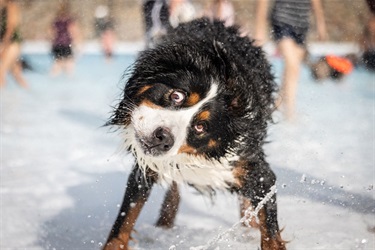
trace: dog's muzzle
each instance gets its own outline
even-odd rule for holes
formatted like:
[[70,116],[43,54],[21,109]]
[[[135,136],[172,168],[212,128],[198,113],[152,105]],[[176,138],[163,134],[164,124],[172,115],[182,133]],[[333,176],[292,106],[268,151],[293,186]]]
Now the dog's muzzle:
[[174,138],[172,134],[169,129],[162,127],[158,127],[152,134],[150,137],[146,138],[140,138],[140,143],[145,154],[150,154],[154,156],[162,155],[168,151],[173,147],[174,143]]

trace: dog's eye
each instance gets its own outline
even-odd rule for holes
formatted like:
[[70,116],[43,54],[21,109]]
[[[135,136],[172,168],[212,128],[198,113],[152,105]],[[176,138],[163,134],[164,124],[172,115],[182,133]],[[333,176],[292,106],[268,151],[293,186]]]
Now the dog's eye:
[[198,124],[194,125],[194,129],[197,134],[201,134],[205,132],[206,132],[207,128],[207,127],[206,123],[202,122],[199,122],[201,123],[196,123]]
[[181,105],[185,99],[185,94],[183,92],[179,91],[173,91],[170,96],[170,98],[174,105]]

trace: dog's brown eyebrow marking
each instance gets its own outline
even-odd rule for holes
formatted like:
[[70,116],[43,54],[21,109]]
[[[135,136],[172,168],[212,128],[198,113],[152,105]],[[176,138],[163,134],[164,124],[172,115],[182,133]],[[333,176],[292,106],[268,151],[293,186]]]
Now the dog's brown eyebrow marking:
[[191,106],[197,104],[200,100],[200,95],[198,93],[194,92],[192,92],[189,96],[187,100],[186,99],[186,104],[187,106]]
[[161,109],[161,107],[155,104],[149,100],[146,99],[142,101],[139,106],[143,105],[154,109]]
[[139,89],[138,93],[137,94],[137,95],[141,95],[153,86],[151,85],[147,85]]
[[197,115],[197,119],[200,121],[205,121],[209,119],[210,115],[210,111],[206,110],[207,111],[203,111]]
[[208,147],[211,148],[215,147],[219,144],[218,143],[216,140],[210,139],[208,143]]
[[190,146],[186,144],[183,145],[179,148],[178,153],[196,154],[197,154],[197,152],[196,148]]

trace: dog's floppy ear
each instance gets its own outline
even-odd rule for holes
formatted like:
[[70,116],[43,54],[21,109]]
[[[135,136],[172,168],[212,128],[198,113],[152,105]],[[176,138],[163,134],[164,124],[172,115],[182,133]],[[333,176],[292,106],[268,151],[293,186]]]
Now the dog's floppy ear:
[[231,73],[234,69],[236,65],[231,64],[229,59],[227,55],[228,54],[225,48],[224,49],[224,44],[218,41],[214,41],[213,45],[217,56],[216,66],[218,67],[221,80],[225,81],[226,91],[226,96],[225,100],[228,108],[232,114],[239,114],[242,109],[241,103],[243,103],[243,97],[241,91],[237,85],[236,82]]
[[224,77],[224,79],[227,79],[229,75],[230,65],[228,60],[227,53],[224,47],[223,43],[215,40],[213,44],[217,57],[216,65],[219,69],[219,72],[222,77]]
[[114,109],[114,111],[109,119],[110,120],[105,123],[105,126],[110,126],[114,125],[118,126],[125,125],[125,126],[130,124],[131,120],[130,115],[128,111],[129,111],[129,107],[128,106],[124,100],[122,100]]

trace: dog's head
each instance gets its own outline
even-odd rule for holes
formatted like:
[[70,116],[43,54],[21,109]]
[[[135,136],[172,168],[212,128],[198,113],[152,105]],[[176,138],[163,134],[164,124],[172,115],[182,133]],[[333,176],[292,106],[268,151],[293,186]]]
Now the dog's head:
[[[265,134],[266,123],[269,118],[272,104],[273,78],[269,71],[269,66],[259,48],[254,47],[248,39],[239,37],[235,31],[227,31],[222,24],[218,24],[224,33],[215,36],[211,34],[218,31],[206,29],[207,40],[188,31],[190,26],[181,26],[160,45],[155,48],[141,53],[126,84],[123,97],[110,123],[124,127],[126,147],[135,154],[140,165],[155,166],[164,165],[177,169],[187,165],[200,167],[211,166],[245,152],[253,154],[259,151]],[[216,40],[234,38],[238,46],[244,46],[243,50],[252,54],[245,61],[233,45]],[[249,64],[253,64],[254,68],[247,68]]]

